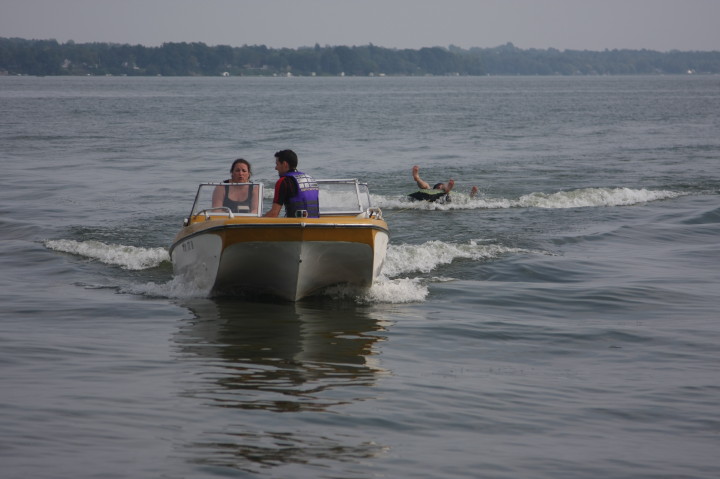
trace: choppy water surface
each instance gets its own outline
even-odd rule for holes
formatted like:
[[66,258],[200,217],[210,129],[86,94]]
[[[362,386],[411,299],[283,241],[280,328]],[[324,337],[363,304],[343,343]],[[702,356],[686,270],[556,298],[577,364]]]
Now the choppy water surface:
[[[4,478],[241,477],[371,478],[376,477],[714,478],[720,469],[720,416],[718,412],[720,180],[720,77],[619,77],[615,78],[0,78],[2,186],[0,190],[0,372],[0,462]],[[298,151],[302,169],[323,178],[358,178],[367,181],[392,230],[385,274],[366,293],[336,289],[297,304],[267,302],[256,298],[206,298],[174,279],[166,251],[189,209],[198,182],[225,180],[231,160],[242,155],[253,163],[254,178],[270,188],[276,179],[272,154],[283,147]],[[415,163],[429,182],[457,179],[455,198],[447,205],[409,203],[404,196],[415,189],[409,171]],[[481,189],[476,199],[466,195],[473,184]]]

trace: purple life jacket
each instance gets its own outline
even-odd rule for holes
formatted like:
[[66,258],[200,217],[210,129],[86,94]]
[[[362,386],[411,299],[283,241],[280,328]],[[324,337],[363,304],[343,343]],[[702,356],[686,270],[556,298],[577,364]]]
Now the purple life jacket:
[[296,171],[292,171],[282,175],[292,178],[296,186],[295,196],[289,197],[285,206],[287,217],[296,217],[298,211],[304,210],[307,211],[307,217],[314,218],[319,218],[319,204],[318,185],[314,178],[302,172]]

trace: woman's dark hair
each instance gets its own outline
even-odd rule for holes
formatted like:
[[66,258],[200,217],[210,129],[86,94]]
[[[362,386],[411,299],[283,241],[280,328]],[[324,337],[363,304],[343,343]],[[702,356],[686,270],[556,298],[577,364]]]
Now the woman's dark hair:
[[295,152],[291,150],[287,149],[276,152],[274,156],[280,161],[287,162],[291,170],[296,170],[298,162],[298,158]]
[[250,163],[246,160],[242,158],[237,158],[232,164],[230,170],[231,174],[234,170],[235,166],[239,163],[245,164],[248,168],[248,171],[251,176],[252,174],[252,168]]

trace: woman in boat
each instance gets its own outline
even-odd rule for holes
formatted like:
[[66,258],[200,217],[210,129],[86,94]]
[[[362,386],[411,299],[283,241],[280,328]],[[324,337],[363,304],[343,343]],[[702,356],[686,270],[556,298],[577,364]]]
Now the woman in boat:
[[[214,208],[223,207],[227,207],[234,213],[257,213],[258,209],[258,199],[253,185],[227,185],[216,187],[213,193],[212,203]],[[230,170],[231,174],[231,178],[223,182],[227,183],[249,183],[252,175],[251,166],[249,162],[243,158],[239,158],[233,162]]]
[[[412,171],[413,178],[420,189],[417,191],[408,195],[412,200],[422,200],[430,202],[440,201],[441,202],[450,202],[450,192],[453,188],[455,183],[454,179],[450,179],[447,183],[436,183],[431,189],[430,185],[419,176],[419,165],[414,165]],[[473,186],[469,195],[473,197],[477,194],[478,190],[477,186]]]

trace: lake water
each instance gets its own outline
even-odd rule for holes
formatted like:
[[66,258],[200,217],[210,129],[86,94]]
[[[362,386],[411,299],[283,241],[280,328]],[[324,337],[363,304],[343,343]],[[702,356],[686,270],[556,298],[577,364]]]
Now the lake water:
[[[237,78],[0,77],[0,227],[0,466],[3,478],[469,478],[710,478],[720,474],[720,314],[720,76],[655,77]],[[319,178],[358,178],[368,183],[392,230],[384,275],[366,293],[338,290],[296,304],[261,301],[255,298],[203,297],[174,279],[166,251],[191,206],[198,182],[226,180],[231,161],[240,156],[252,161],[254,177],[271,191],[275,178],[273,152],[288,147],[298,152],[301,169]],[[410,203],[404,195],[415,190],[410,168],[417,163],[429,183],[457,180],[451,204]],[[475,199],[466,195],[473,184],[481,190]]]

